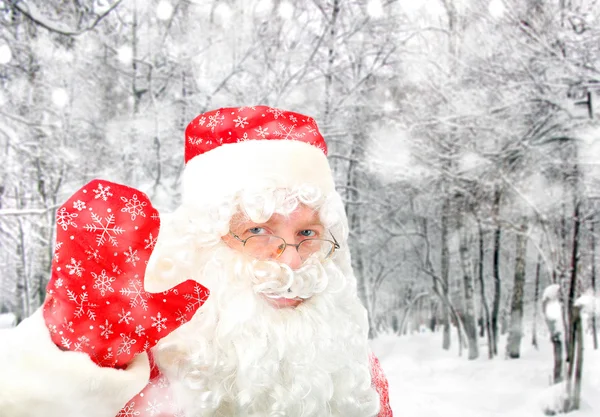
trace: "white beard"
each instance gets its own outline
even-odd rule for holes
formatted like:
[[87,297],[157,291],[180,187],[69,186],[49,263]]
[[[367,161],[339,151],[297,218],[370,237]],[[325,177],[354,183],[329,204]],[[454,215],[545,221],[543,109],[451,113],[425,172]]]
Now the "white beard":
[[236,252],[221,244],[207,256],[195,279],[211,289],[211,295],[192,320],[161,341],[155,350],[157,365],[169,380],[178,406],[189,417],[214,416],[268,416],[361,417],[378,415],[380,397],[371,385],[366,313],[358,298],[335,263],[328,261],[323,270],[327,277],[327,287],[295,308],[274,309],[256,290],[247,260]]

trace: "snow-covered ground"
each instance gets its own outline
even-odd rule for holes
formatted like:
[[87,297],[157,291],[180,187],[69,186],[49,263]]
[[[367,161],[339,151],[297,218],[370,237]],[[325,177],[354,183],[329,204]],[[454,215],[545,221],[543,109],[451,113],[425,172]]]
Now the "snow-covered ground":
[[[544,335],[539,337],[540,350],[536,350],[530,343],[530,335],[523,339],[520,359],[504,360],[505,339],[501,340],[499,347],[502,355],[492,360],[487,359],[487,346],[482,343],[479,359],[472,361],[466,360],[466,351],[459,358],[455,338],[451,351],[444,351],[441,347],[441,333],[434,334],[427,332],[405,336],[383,335],[372,341],[372,349],[379,358],[389,380],[391,404],[395,417],[544,417],[543,409],[545,405],[558,400],[560,392],[550,385],[553,363],[550,343]],[[573,417],[600,417],[600,350],[593,350],[592,339],[587,337],[585,347],[581,410],[567,414]]]

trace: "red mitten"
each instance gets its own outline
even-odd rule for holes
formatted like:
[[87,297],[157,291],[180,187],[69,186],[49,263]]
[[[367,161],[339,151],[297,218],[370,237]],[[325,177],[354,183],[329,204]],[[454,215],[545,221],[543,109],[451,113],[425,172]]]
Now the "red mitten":
[[127,365],[135,355],[152,347],[162,338],[190,319],[208,297],[208,290],[196,282],[189,280],[165,292],[154,294],[144,291],[143,282],[145,269],[159,232],[159,216],[146,195],[136,189],[102,180],[93,180],[73,195],[57,212],[57,236],[51,278],[47,288],[47,298],[43,308],[45,321],[54,343],[65,349],[85,352],[100,366],[121,368]]

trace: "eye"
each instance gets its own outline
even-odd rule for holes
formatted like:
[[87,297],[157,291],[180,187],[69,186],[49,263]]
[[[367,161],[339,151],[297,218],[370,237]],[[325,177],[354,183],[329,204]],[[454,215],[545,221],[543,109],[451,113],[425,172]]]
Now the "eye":
[[252,227],[247,230],[247,233],[254,235],[265,234],[266,232],[266,230],[264,228],[260,227]]
[[317,237],[317,232],[313,230],[307,229],[299,232],[300,235],[304,237],[307,237],[312,238]]

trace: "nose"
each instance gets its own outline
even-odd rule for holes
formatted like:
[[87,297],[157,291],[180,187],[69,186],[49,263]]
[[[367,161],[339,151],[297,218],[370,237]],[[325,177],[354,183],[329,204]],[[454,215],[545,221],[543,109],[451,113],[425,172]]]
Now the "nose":
[[285,249],[283,253],[278,257],[277,261],[284,264],[288,265],[293,271],[301,267],[303,262],[296,248],[288,245]]

